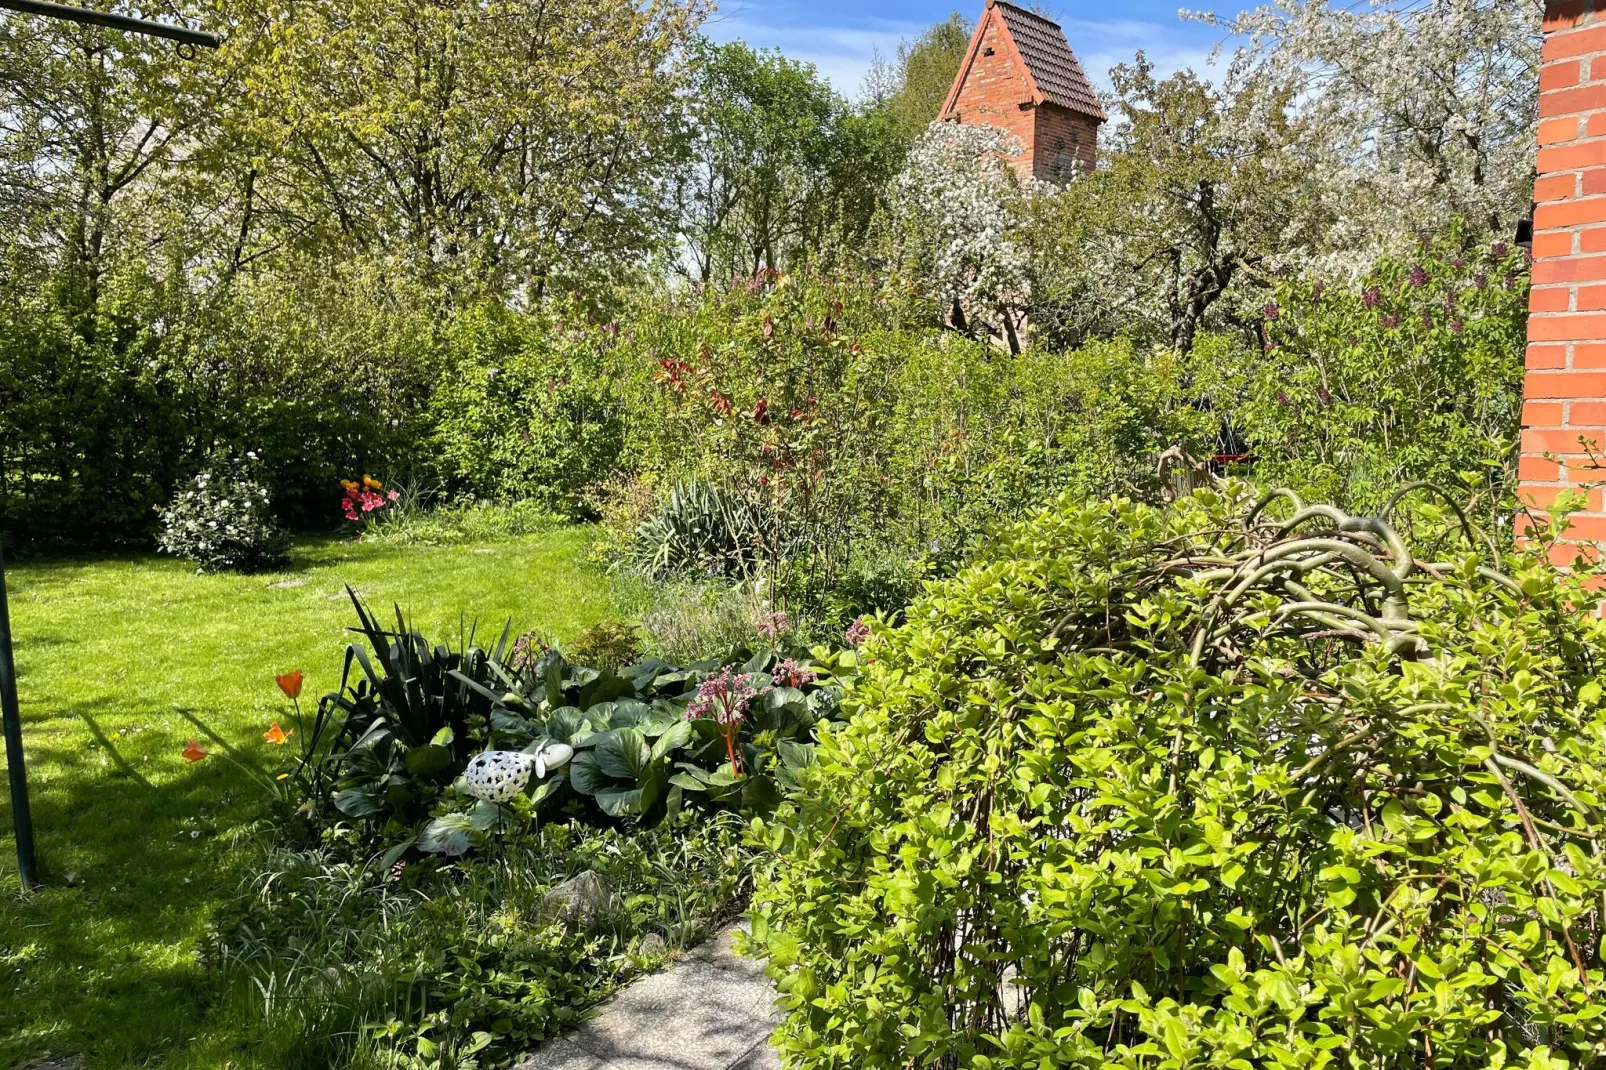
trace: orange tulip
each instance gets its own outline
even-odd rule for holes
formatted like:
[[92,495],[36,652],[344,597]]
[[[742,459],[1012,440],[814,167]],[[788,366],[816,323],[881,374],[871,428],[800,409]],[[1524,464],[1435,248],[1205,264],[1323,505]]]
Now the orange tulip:
[[369,475],[364,474],[362,481],[367,488],[373,490],[378,490],[383,489],[383,484]]
[[298,670],[287,674],[276,676],[276,683],[283,693],[293,701],[299,698],[303,686],[304,674]]
[[281,745],[286,742],[289,736],[293,734],[293,729],[290,733],[286,733],[277,722],[274,722],[271,727],[264,735],[266,742],[273,745]]
[[195,740],[190,739],[185,747],[181,752],[181,756],[187,761],[193,764],[205,758],[208,752],[199,746]]
[[359,484],[355,481],[351,480],[340,480],[341,484],[348,494],[355,494],[359,488]]

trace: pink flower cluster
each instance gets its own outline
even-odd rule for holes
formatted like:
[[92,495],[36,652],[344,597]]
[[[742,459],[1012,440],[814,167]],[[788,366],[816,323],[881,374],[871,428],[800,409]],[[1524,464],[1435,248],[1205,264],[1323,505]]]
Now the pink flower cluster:
[[758,693],[752,684],[750,674],[737,674],[729,666],[716,675],[708,677],[698,687],[697,695],[687,707],[686,720],[711,719],[723,727],[729,728],[740,724],[751,701]]
[[757,626],[758,632],[768,640],[773,643],[782,635],[791,631],[791,623],[788,614],[783,610],[778,610],[768,614],[760,620]]
[[864,618],[860,617],[849,626],[845,634],[845,640],[849,646],[856,648],[870,637],[871,631]]
[[793,659],[788,658],[778,663],[771,674],[775,684],[782,687],[799,688],[817,681],[817,674],[810,668],[801,665]]

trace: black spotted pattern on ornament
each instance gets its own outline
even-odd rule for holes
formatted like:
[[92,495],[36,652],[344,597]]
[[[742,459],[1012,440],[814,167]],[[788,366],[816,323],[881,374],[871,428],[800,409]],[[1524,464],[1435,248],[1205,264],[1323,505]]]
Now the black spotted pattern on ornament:
[[474,757],[469,763],[464,773],[467,791],[479,799],[499,803],[509,801],[523,791],[529,780],[534,762],[531,756],[519,752],[499,751],[486,751]]

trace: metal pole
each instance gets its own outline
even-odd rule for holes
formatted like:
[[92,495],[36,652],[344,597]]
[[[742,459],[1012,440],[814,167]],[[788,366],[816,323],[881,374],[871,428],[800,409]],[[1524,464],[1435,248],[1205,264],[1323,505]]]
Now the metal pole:
[[21,725],[4,570],[3,548],[0,548],[0,712],[3,716],[4,735],[20,882],[23,891],[30,891],[37,887],[38,879],[21,731]]
[[218,48],[223,41],[219,35],[122,15],[39,0],[0,0],[0,8],[62,19],[174,40],[191,46]]

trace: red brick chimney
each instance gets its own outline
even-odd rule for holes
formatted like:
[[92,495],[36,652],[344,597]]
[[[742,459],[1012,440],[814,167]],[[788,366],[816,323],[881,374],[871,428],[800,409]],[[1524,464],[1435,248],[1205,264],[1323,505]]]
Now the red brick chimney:
[[[1539,511],[1548,508],[1564,489],[1606,481],[1606,251],[1606,0],[1547,0],[1540,82],[1536,205],[1520,476],[1522,500]],[[1606,542],[1606,512],[1599,487],[1589,490],[1587,511],[1574,515],[1571,535],[1581,542]],[[1559,563],[1571,562],[1575,550],[1558,547]]]

